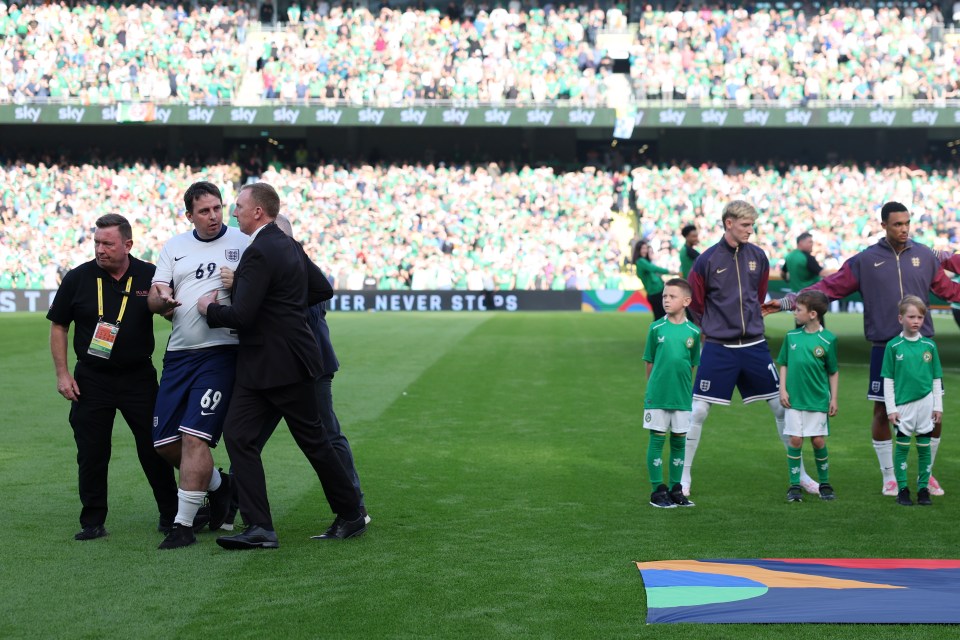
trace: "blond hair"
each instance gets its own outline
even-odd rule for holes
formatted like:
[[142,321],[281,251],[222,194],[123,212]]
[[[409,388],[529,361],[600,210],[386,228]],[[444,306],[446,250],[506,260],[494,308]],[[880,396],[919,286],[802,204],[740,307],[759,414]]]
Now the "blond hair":
[[744,220],[748,220],[755,221],[758,217],[755,207],[749,203],[743,200],[736,200],[730,202],[724,207],[721,220],[724,225],[727,219]]
[[910,307],[914,307],[919,311],[921,315],[926,316],[927,312],[927,306],[920,297],[913,295],[907,295],[900,301],[898,309],[899,313],[901,316],[905,315]]

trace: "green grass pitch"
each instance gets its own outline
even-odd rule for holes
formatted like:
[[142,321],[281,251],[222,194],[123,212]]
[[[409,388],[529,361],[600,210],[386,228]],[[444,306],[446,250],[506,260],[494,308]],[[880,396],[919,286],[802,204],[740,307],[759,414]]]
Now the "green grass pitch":
[[[270,496],[282,548],[274,552],[224,552],[207,531],[193,548],[160,553],[155,508],[122,419],[115,431],[107,539],[80,543],[71,540],[78,527],[75,448],[67,421],[68,404],[57,393],[48,347],[49,324],[38,314],[0,315],[0,403],[4,415],[0,462],[4,531],[0,561],[0,638],[732,638],[960,638],[960,628],[899,625],[645,625],[645,592],[633,560],[742,557],[958,557],[960,553],[960,435],[960,333],[949,316],[937,317],[938,338],[946,370],[945,430],[935,470],[947,493],[931,508],[904,509],[880,494],[881,481],[869,434],[871,406],[865,399],[868,351],[859,316],[828,315],[829,327],[840,336],[841,402],[829,442],[836,503],[786,504],[786,459],[765,405],[715,407],[706,425],[694,472],[695,509],[662,511],[648,507],[649,486],[644,463],[647,437],[640,420],[644,387],[643,342],[650,316],[638,314],[370,314],[331,315],[331,330],[344,367],[334,386],[336,406],[356,456],[373,522],[363,539],[334,544],[311,541],[332,519],[315,477],[285,429],[278,431],[264,451]],[[775,351],[792,318],[782,313],[766,321]],[[168,330],[157,321],[159,355]],[[214,452],[219,465],[228,464],[222,446]]]

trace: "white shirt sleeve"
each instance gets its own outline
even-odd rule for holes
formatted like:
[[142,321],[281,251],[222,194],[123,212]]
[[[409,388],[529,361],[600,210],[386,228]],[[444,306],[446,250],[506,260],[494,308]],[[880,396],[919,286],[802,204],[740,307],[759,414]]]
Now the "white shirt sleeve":
[[887,415],[898,412],[895,400],[895,395],[894,380],[891,378],[884,378],[883,381],[884,401]]
[[156,271],[153,278],[152,283],[160,282],[169,285],[173,288],[173,262],[170,257],[169,242],[164,244],[160,252],[156,267]]
[[943,409],[943,392],[942,379],[938,378],[933,380],[933,410],[942,413]]

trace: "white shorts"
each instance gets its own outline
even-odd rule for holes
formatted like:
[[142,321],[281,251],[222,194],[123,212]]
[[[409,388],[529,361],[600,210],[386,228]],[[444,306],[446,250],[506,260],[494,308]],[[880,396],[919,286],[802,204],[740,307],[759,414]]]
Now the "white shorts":
[[788,408],[785,411],[785,424],[783,433],[787,435],[801,437],[826,436],[829,435],[828,416],[826,412],[805,411]]
[[690,428],[691,412],[678,410],[645,409],[643,424],[644,428],[649,430],[679,434],[687,434]]
[[934,406],[932,393],[922,398],[912,402],[896,406],[900,417],[899,432],[905,435],[924,435],[932,432],[934,425],[932,418],[933,406]]

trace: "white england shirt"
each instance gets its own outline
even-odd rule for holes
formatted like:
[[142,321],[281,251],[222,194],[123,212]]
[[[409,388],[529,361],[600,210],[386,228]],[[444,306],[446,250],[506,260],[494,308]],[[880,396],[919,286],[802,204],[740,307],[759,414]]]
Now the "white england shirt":
[[174,310],[172,331],[167,349],[173,351],[237,344],[239,339],[227,328],[212,329],[197,309],[197,303],[200,297],[213,290],[219,290],[217,302],[221,304],[230,304],[229,292],[223,288],[219,269],[224,266],[236,271],[242,253],[249,244],[250,239],[238,229],[224,225],[222,233],[216,238],[202,241],[193,230],[176,236],[168,241],[161,250],[153,282],[166,284],[172,287],[175,299],[182,304]]

